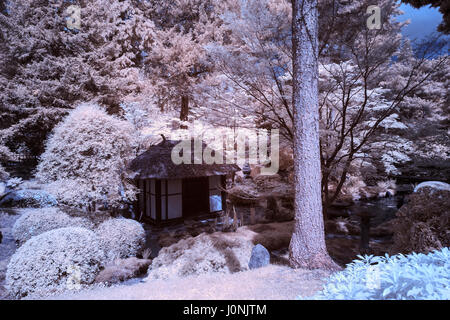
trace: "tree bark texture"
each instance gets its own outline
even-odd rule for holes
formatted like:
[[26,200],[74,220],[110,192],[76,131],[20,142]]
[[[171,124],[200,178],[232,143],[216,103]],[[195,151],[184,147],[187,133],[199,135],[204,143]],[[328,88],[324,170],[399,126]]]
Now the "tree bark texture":
[[318,23],[317,0],[294,0],[293,5],[293,19],[292,23],[293,35],[293,96],[294,118],[294,163],[295,185],[295,226],[289,249],[289,257],[291,265],[296,268],[320,269],[336,269],[337,266],[328,255],[325,242],[324,224],[322,209],[319,128],[318,79]]

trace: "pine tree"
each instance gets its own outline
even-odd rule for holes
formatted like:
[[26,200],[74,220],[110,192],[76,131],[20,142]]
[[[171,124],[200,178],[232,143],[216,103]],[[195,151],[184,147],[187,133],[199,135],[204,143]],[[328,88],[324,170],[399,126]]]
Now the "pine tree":
[[[13,0],[7,2],[8,28],[1,33],[8,45],[6,52],[0,52],[8,63],[7,70],[1,69],[0,82],[2,87],[0,98],[3,126],[0,130],[1,143],[18,152],[26,152],[36,156],[43,152],[43,143],[51,129],[73,108],[85,101],[96,101],[108,107],[110,112],[119,112],[119,104],[126,95],[139,93],[144,82],[140,75],[143,52],[151,45],[153,26],[152,22],[144,16],[146,2],[138,1],[114,1],[101,0],[87,1],[27,0],[19,1]],[[67,22],[68,14],[66,10],[69,5],[78,5],[81,10],[81,25],[80,30],[68,28]],[[4,16],[0,14],[1,23],[5,22]]]
[[152,49],[146,58],[146,70],[158,99],[157,103],[161,110],[179,110],[180,120],[187,121],[191,107],[200,104],[196,96],[198,92],[197,87],[213,69],[213,64],[208,58],[205,46],[212,41],[221,41],[219,13],[222,7],[226,5],[227,1],[208,0],[184,0],[168,1],[158,0],[152,2],[152,9],[147,14],[155,24],[156,28]]
[[289,249],[289,259],[292,266],[298,268],[309,268],[336,269],[337,266],[328,255],[325,242],[324,225],[322,210],[320,153],[319,144],[318,83],[318,25],[317,0],[295,0],[292,7],[293,51],[293,96],[292,101],[294,109],[294,157],[295,197],[295,226]]

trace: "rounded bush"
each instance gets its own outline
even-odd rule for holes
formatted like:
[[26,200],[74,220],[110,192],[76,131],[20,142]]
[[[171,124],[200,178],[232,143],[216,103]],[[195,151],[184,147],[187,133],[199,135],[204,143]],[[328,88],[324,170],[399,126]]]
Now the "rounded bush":
[[31,294],[47,294],[64,290],[77,289],[84,285],[93,283],[104,258],[104,254],[100,247],[98,239],[94,232],[83,228],[69,227],[48,231],[32,238],[16,251],[9,262],[6,275],[6,282],[7,288],[11,295],[17,298],[25,297]]
[[427,253],[440,248],[450,246],[450,221],[449,217],[450,207],[450,191],[432,189],[425,186],[407,197],[407,203],[400,208],[397,212],[395,222],[393,225],[394,236],[393,237],[393,244],[389,253],[407,253],[414,252]]
[[41,160],[37,168],[36,177],[48,184],[46,190],[51,191],[60,203],[64,203],[71,206],[80,206],[87,207],[94,202],[114,207],[119,207],[125,199],[130,200],[135,200],[136,188],[123,177],[122,170],[126,165],[127,161],[135,157],[134,149],[137,145],[137,139],[136,132],[130,123],[108,114],[103,108],[95,104],[88,103],[82,105],[71,111],[69,115],[55,127],[47,141],[45,151],[41,156]]
[[244,237],[239,233],[218,233],[208,234],[203,233],[193,238],[183,239],[171,246],[162,248],[159,252],[158,256],[153,260],[148,272],[147,280],[164,279],[171,279],[196,275],[212,273],[233,273],[248,270],[248,264],[250,259],[253,246],[252,240]]
[[99,239],[101,247],[104,251],[106,256],[107,262],[111,262],[119,258],[125,258],[137,256],[143,250],[146,239],[146,234],[144,229],[140,223],[134,220],[128,219],[119,218],[115,219],[110,219],[100,224],[95,231]]
[[46,208],[44,209],[25,209],[23,215],[18,218],[13,227],[13,236],[20,247],[22,245],[28,240],[35,236],[51,230],[67,227],[82,227],[88,229],[92,229],[93,225],[88,219],[79,217],[71,217],[65,213],[56,208]]

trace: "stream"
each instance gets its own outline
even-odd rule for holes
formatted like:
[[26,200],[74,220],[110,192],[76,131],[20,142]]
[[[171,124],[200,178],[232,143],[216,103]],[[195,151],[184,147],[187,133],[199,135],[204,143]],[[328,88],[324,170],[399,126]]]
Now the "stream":
[[371,222],[371,226],[376,226],[395,217],[395,214],[399,208],[403,205],[405,194],[398,194],[396,195],[383,198],[367,199],[355,201],[354,203],[347,206],[338,206],[330,208],[330,216],[335,217],[347,217],[353,219],[359,219],[357,215],[361,213],[366,213],[372,216]]

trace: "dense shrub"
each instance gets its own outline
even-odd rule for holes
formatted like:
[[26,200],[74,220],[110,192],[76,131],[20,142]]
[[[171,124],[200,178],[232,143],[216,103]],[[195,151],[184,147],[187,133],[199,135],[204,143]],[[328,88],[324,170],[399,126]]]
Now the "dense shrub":
[[232,233],[222,233],[219,232],[211,234],[201,234],[196,237],[184,239],[168,247],[162,248],[157,256],[153,261],[148,273],[148,279],[168,279],[208,273],[231,273],[248,270],[248,263],[250,259],[253,244],[251,240]]
[[122,172],[126,165],[127,161],[133,158],[136,141],[135,132],[131,124],[108,114],[102,109],[95,105],[83,105],[72,111],[55,129],[46,144],[46,149],[37,168],[37,177],[43,181],[49,184],[47,190],[56,195],[59,201],[69,205],[86,207],[93,203],[117,206],[123,199],[134,199],[135,189],[132,184],[123,179]]
[[324,287],[323,291],[319,292],[313,299],[328,299],[332,300],[339,299],[372,299],[376,300],[393,299],[397,300],[402,299],[450,299],[450,252],[449,247],[426,255],[413,253],[409,255],[401,255],[380,257],[369,256],[361,257],[348,265],[344,271],[333,274],[328,280]]
[[104,251],[108,262],[114,261],[115,259],[133,257],[140,254],[144,247],[146,239],[146,234],[144,229],[140,223],[134,220],[128,219],[118,218],[116,219],[109,219],[99,225],[95,232],[99,239],[101,247]]
[[97,276],[95,280],[96,283],[101,283],[112,284],[134,278],[146,273],[148,268],[151,263],[151,260],[145,259],[139,259],[135,257],[131,257],[126,259],[119,259],[115,260],[112,264],[106,266]]
[[80,286],[93,283],[102,263],[104,256],[96,236],[93,232],[83,228],[71,227],[48,231],[32,238],[17,250],[9,262],[6,277],[7,288],[11,295],[17,298],[21,298],[33,294],[46,294],[65,289],[76,289]]
[[21,245],[31,238],[48,231],[65,227],[81,227],[89,229],[93,228],[92,224],[87,218],[71,217],[65,213],[56,208],[46,208],[44,209],[24,209],[22,215],[18,218],[13,227],[13,236],[19,246]]
[[391,250],[391,254],[416,252],[427,253],[440,248],[450,246],[450,191],[433,189],[433,188],[424,187],[409,196],[407,203],[400,208],[396,214],[396,219],[394,225],[394,244]]
[[0,145],[0,181],[2,180],[6,180],[9,176],[9,174],[2,165],[2,163],[6,162],[6,161],[11,159],[13,157],[13,153],[7,147],[3,145]]

